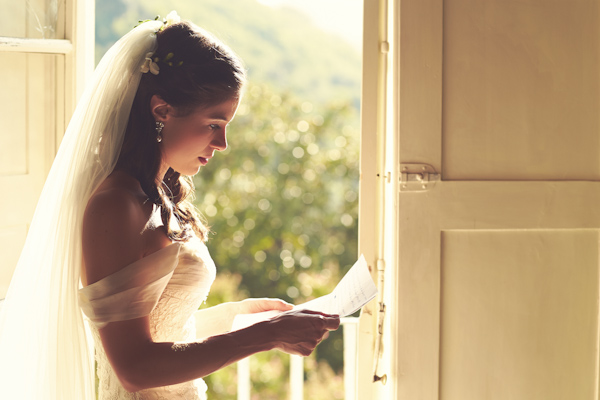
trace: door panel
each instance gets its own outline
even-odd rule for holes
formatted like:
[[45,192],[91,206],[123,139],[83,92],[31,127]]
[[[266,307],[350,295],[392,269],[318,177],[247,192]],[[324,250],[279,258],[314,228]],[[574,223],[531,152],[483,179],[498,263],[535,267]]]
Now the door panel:
[[444,4],[443,33],[443,171],[445,179],[515,179],[600,179],[599,141],[597,135],[599,128],[600,90],[600,15],[597,1],[523,1],[517,2],[497,1],[445,0]]
[[18,53],[0,53],[0,76],[11,77],[0,81],[0,93],[10,93],[0,98],[0,114],[5,128],[0,133],[0,187],[5,188],[5,195],[0,197],[0,208],[3,212],[0,227],[0,252],[3,256],[0,262],[0,299],[4,298],[26,236],[27,229],[30,222],[40,193],[56,149],[55,143],[56,127],[56,63],[64,60],[64,56]]
[[[399,197],[399,231],[397,284],[398,301],[396,305],[397,332],[392,333],[397,342],[396,367],[399,398],[438,399],[559,399],[587,376],[585,391],[589,393],[589,376],[597,377],[598,343],[598,230],[600,226],[600,185],[593,182],[546,182],[442,181],[429,191],[416,193],[402,192]],[[505,337],[506,344],[519,349],[529,347],[535,335],[553,318],[563,322],[570,335],[554,331],[539,339],[568,352],[575,348],[584,348],[589,358],[572,360],[540,353],[515,352],[503,355],[508,361],[529,367],[542,364],[544,375],[563,371],[553,382],[555,397],[547,397],[546,380],[529,380],[527,389],[514,391],[509,398],[502,390],[484,395],[474,389],[475,381],[501,376],[506,387],[517,387],[523,381],[511,381],[501,365],[488,360],[500,350],[489,341],[490,337],[498,337],[497,324],[507,324],[520,330]],[[528,286],[519,286],[507,298],[505,285],[496,275],[515,283],[521,277],[518,273],[524,273]],[[490,303],[494,306],[471,316],[471,310],[462,308],[466,299],[475,304]],[[542,317],[531,321],[522,317],[522,313],[533,309]],[[526,291],[529,285],[544,291],[543,295]],[[479,357],[466,364],[463,359],[473,352]],[[474,338],[462,343],[467,329]],[[475,276],[483,267],[487,271],[480,279]],[[480,376],[465,377],[475,369]],[[568,326],[569,317],[579,322]],[[472,350],[465,356],[465,346]],[[597,397],[575,397],[583,400]],[[496,326],[485,321],[497,321]],[[537,328],[530,332],[532,323]]]
[[440,399],[487,399],[491,398],[516,399],[592,399],[595,393],[597,352],[597,340],[599,237],[599,230],[454,230],[442,232],[441,304]]
[[4,144],[0,148],[0,176],[16,174],[23,174],[27,173],[26,106],[26,94],[27,64],[27,58],[21,54],[2,54],[1,58],[0,71],[1,76],[11,76],[11,79],[3,79],[0,83],[0,92],[11,96],[3,96],[2,103],[4,129],[0,129],[0,143]]
[[391,326],[393,398],[458,400],[471,399],[553,400],[558,399],[598,400],[600,213],[600,125],[597,111],[600,105],[600,0],[521,0],[402,0],[393,12],[399,28],[395,35],[395,108],[398,143],[398,164],[415,163],[431,164],[441,175],[441,181],[421,192],[397,191],[397,264],[386,292],[394,296]]

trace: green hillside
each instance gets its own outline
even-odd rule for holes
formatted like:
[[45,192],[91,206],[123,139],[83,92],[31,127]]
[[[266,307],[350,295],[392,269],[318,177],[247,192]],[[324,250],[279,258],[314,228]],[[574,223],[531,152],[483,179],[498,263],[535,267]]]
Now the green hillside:
[[212,32],[236,51],[243,59],[248,70],[250,80],[256,83],[266,83],[285,91],[290,90],[308,101],[323,103],[341,99],[352,102],[358,108],[361,73],[360,54],[341,38],[316,28],[306,16],[287,8],[272,8],[263,5],[254,0],[172,0],[166,8],[163,0],[112,0],[96,2],[96,26],[97,60],[115,40],[135,25],[138,20],[152,18],[157,15],[164,16],[172,9],[177,10],[180,15]]

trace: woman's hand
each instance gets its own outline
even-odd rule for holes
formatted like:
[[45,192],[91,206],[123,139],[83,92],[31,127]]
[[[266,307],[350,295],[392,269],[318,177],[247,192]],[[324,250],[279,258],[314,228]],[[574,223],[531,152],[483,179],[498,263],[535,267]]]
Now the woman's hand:
[[339,316],[326,314],[308,310],[294,310],[292,305],[282,300],[264,298],[262,299],[248,299],[235,303],[237,314],[249,314],[270,311],[278,311],[283,312],[262,323],[270,333],[272,347],[290,354],[306,356],[310,355],[317,345],[329,335],[329,331],[338,329],[340,322]]
[[257,299],[247,299],[233,304],[237,305],[235,314],[249,314],[275,310],[278,311],[290,311],[294,306],[280,299],[261,298]]
[[336,315],[330,315],[318,312],[307,310],[298,310],[281,314],[266,322],[271,325],[274,337],[274,347],[279,349],[287,353],[305,356],[310,355],[317,345],[324,339],[328,337],[329,331],[338,329],[340,322],[340,318]]

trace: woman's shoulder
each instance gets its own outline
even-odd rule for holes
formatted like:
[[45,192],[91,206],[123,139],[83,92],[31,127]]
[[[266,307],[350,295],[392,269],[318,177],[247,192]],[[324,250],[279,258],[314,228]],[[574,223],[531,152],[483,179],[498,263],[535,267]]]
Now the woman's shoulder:
[[84,226],[86,222],[99,223],[103,225],[115,223],[120,226],[124,225],[135,226],[141,224],[140,229],[143,229],[145,223],[148,219],[152,210],[152,205],[147,203],[147,198],[137,182],[132,178],[127,178],[113,174],[104,181],[92,195],[86,207],[84,219]]
[[142,234],[152,212],[152,205],[145,201],[145,196],[138,190],[134,184],[121,177],[109,176],[93,194],[88,202],[83,219],[82,243],[85,268],[85,281],[89,284],[111,274],[143,257],[146,250],[146,240]]

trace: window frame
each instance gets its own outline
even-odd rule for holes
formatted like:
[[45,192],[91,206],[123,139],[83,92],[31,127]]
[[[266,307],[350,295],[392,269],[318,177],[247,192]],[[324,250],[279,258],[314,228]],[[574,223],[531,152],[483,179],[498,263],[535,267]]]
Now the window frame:
[[[58,10],[57,29],[58,39],[44,39],[0,36],[0,52],[4,53],[30,55],[37,54],[56,55],[53,70],[49,73],[54,75],[54,92],[49,94],[48,98],[52,99],[54,107],[51,118],[44,124],[43,134],[47,139],[44,146],[44,160],[43,168],[36,173],[36,180],[43,183],[50,170],[54,158],[78,99],[82,93],[85,85],[94,70],[94,32],[95,2],[91,0],[58,0]],[[33,208],[30,215],[21,215],[24,223],[29,224],[33,215]],[[28,77],[25,82],[25,92],[32,77]],[[4,217],[1,222],[7,222]],[[20,248],[13,251],[20,252]],[[1,308],[3,298],[0,301]]]
[[375,381],[377,375],[383,370],[380,365],[381,360],[378,348],[381,338],[378,325],[385,314],[381,313],[383,302],[383,280],[378,280],[384,273],[378,269],[385,268],[384,249],[384,207],[386,183],[390,177],[386,171],[385,155],[386,151],[386,113],[388,77],[388,54],[390,48],[388,38],[388,0],[363,0],[363,35],[361,115],[359,214],[359,253],[364,254],[371,270],[372,277],[378,284],[379,296],[363,308],[359,321],[357,365],[356,398],[385,398],[384,388],[381,384],[382,380]]

